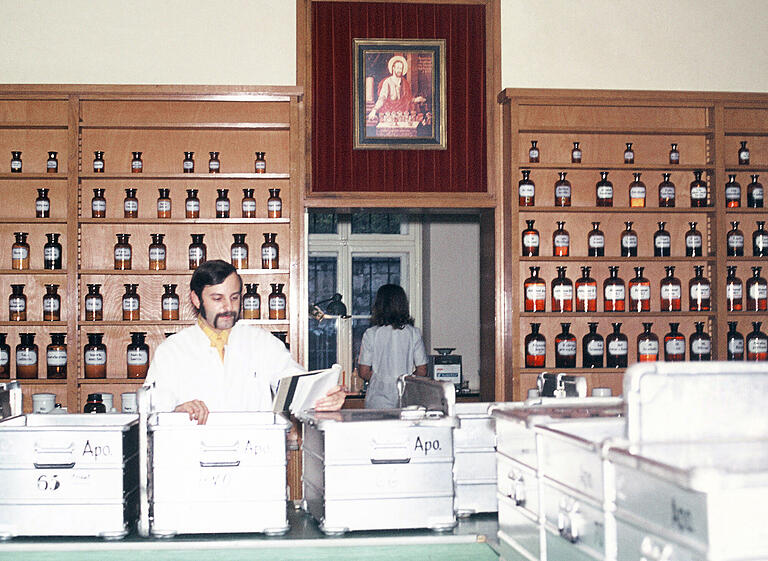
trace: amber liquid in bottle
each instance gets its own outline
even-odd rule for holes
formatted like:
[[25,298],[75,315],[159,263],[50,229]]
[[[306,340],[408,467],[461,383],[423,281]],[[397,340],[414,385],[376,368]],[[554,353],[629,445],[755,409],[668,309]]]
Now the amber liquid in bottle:
[[38,346],[34,343],[35,333],[19,333],[21,342],[16,347],[16,379],[38,379]]
[[270,188],[269,191],[270,195],[267,202],[267,206],[268,218],[272,219],[275,218],[281,218],[283,205],[282,204],[282,200],[279,195],[281,189],[275,188]]
[[38,196],[35,201],[35,214],[36,218],[50,218],[50,200],[48,196],[49,189],[45,188],[37,188]]
[[90,379],[101,379],[106,378],[107,350],[106,345],[102,342],[104,333],[87,333],[88,343],[84,347],[84,377]]
[[747,361],[768,361],[768,336],[760,331],[760,329],[762,322],[757,321],[752,323],[753,327],[753,331],[749,333],[746,339]]
[[605,246],[605,237],[603,232],[599,228],[601,222],[592,222],[592,229],[588,234],[587,238],[588,254],[589,256],[594,257],[604,256]]
[[732,228],[727,234],[727,256],[744,256],[744,233],[738,228],[739,222],[737,221],[731,221]]
[[207,248],[203,241],[204,234],[191,234],[192,242],[189,246],[188,250],[189,264],[189,269],[194,270],[207,260]]
[[146,377],[149,365],[149,348],[145,341],[146,332],[131,332],[131,342],[127,347],[126,351],[127,373],[127,378],[132,379],[141,379]]
[[633,143],[629,142],[625,144],[625,148],[623,156],[624,162],[626,164],[634,164],[635,154],[633,148]]
[[172,202],[170,198],[170,189],[166,188],[158,188],[159,195],[157,201],[157,218],[164,219],[168,219],[172,217]]
[[141,158],[143,152],[132,152],[131,173],[143,173],[143,162]]
[[241,202],[241,212],[243,218],[256,218],[256,202],[253,196],[254,189],[250,188],[243,188],[243,198]]
[[126,194],[124,201],[124,218],[138,218],[138,200],[136,196],[136,189],[132,188],[128,188],[124,190]]
[[646,312],[650,311],[651,290],[649,280],[643,276],[644,267],[634,267],[635,273],[635,277],[629,281],[628,285],[629,291],[629,310],[637,312]]
[[539,256],[540,238],[539,232],[534,227],[535,220],[526,220],[527,227],[523,231],[521,236],[522,246],[522,256]]
[[48,151],[48,158],[46,162],[46,173],[58,173],[58,166],[57,151]]
[[93,170],[94,173],[104,173],[105,169],[104,152],[102,151],[94,151]]
[[535,184],[530,178],[531,170],[522,170],[522,179],[518,182],[519,204],[520,207],[529,207],[535,205]]
[[28,232],[14,232],[15,240],[12,246],[11,254],[12,260],[12,269],[17,270],[28,270],[30,267],[30,247],[27,241]]
[[703,276],[703,266],[694,266],[695,276],[689,282],[689,311],[709,311],[711,308],[711,284],[709,280]]
[[641,180],[641,173],[636,172],[633,173],[634,179],[629,186],[629,195],[630,207],[646,207],[646,186]]
[[132,249],[129,242],[130,234],[116,234],[117,242],[114,247],[114,270],[131,270],[132,266]]
[[608,179],[608,172],[605,171],[600,172],[601,179],[596,184],[596,206],[601,207],[613,207],[613,184]]
[[245,232],[240,234],[233,234],[234,241],[231,247],[231,264],[237,269],[248,269],[248,258],[249,248],[245,241],[246,236]]
[[762,184],[758,182],[759,176],[758,174],[751,174],[751,182],[747,187],[747,206],[750,208],[763,208],[764,204],[764,188]]
[[103,298],[99,291],[100,291],[101,284],[88,284],[88,292],[85,297],[85,321],[103,321]]
[[275,240],[277,233],[264,233],[264,242],[261,247],[262,265],[262,269],[279,269],[279,247]]
[[44,261],[44,269],[49,270],[58,270],[62,269],[62,247],[58,240],[59,240],[60,233],[46,233],[47,241],[43,249]]
[[729,330],[727,334],[727,361],[739,361],[744,360],[745,341],[743,335],[737,331],[737,322],[733,321],[728,321]]
[[261,319],[261,298],[257,291],[258,289],[258,283],[245,283],[246,292],[243,298],[243,319]]
[[747,293],[746,306],[746,311],[768,311],[768,281],[764,278],[760,276],[762,267],[753,265],[752,270],[753,276],[747,281],[746,288]]
[[161,316],[162,320],[179,320],[180,299],[176,292],[177,284],[163,284],[164,292],[161,298]]
[[526,336],[524,341],[525,347],[525,368],[544,368],[546,360],[546,339],[539,331],[540,327],[540,323],[531,323],[531,332]]
[[12,292],[9,298],[9,321],[27,321],[27,299],[23,292],[25,285],[23,284],[11,284]]
[[553,233],[553,256],[569,256],[570,238],[569,233],[564,227],[565,221],[557,221],[557,228]]
[[555,337],[555,364],[556,368],[576,368],[576,354],[577,346],[576,337],[569,332],[571,323],[561,323],[562,332]]
[[255,173],[260,174],[266,173],[266,167],[265,152],[255,152],[254,169]]
[[194,157],[194,151],[184,151],[184,157],[182,165],[183,173],[194,173],[195,168]]
[[573,311],[573,282],[565,276],[566,270],[566,266],[557,266],[557,277],[551,281],[551,302],[552,312],[569,312]]
[[702,234],[696,229],[697,223],[695,222],[689,222],[689,229],[686,233],[685,238],[686,256],[691,257],[701,257],[703,254],[703,241]]
[[528,153],[529,155],[529,163],[540,163],[540,151],[538,147],[538,140],[531,140],[531,146]]
[[230,201],[228,197],[228,189],[217,189],[217,198],[215,202],[216,218],[230,218]]
[[707,198],[707,191],[708,193],[707,184],[702,179],[702,171],[697,169],[694,173],[695,178],[690,185],[690,206],[693,208],[708,207]]
[[210,157],[208,166],[209,173],[219,173],[221,167],[219,157],[219,152],[213,151],[208,153]]
[[58,293],[59,284],[46,284],[46,293],[43,297],[43,321],[61,321],[61,299]]
[[104,189],[100,188],[97,188],[92,190],[94,194],[91,203],[92,215],[91,213],[92,218],[106,218],[106,201],[104,197]]
[[605,280],[603,285],[604,303],[604,312],[623,312],[625,309],[626,290],[624,281],[618,277],[619,266],[609,266],[609,277]]
[[582,364],[584,368],[603,368],[604,348],[604,340],[602,336],[597,333],[598,322],[588,322],[589,332],[582,339]]
[[678,331],[679,323],[670,323],[670,332],[665,335],[664,340],[664,361],[685,361],[685,338],[683,334]]
[[10,363],[10,346],[6,343],[7,333],[0,333],[0,379],[10,379],[11,370]]
[[539,277],[540,267],[529,267],[531,274],[529,278],[524,281],[524,308],[525,312],[544,312],[546,303],[546,284],[544,280]]
[[735,208],[740,207],[741,199],[741,185],[736,180],[736,174],[728,174],[728,181],[725,186],[725,202],[727,208]]
[[186,189],[187,197],[185,201],[185,218],[200,218],[200,203],[199,199],[197,195],[198,191],[197,189]]
[[65,343],[66,333],[51,333],[51,343],[47,346],[46,351],[47,379],[65,379],[67,376],[67,347]]
[[268,297],[269,320],[281,320],[286,319],[286,312],[287,302],[285,294],[282,292],[284,284],[280,283],[271,283],[272,291]]
[[704,322],[695,322],[695,332],[691,335],[689,343],[689,361],[711,361],[711,337],[703,331],[704,326]]
[[654,257],[669,257],[671,254],[671,236],[665,228],[666,222],[662,221],[657,222],[658,228],[654,235]]
[[742,311],[743,307],[743,283],[736,275],[737,266],[727,266],[726,289],[727,310],[731,312],[738,311]]
[[663,173],[663,181],[658,185],[659,201],[658,207],[663,208],[671,208],[675,207],[675,200],[676,192],[675,185],[670,181],[671,173]]
[[606,337],[606,366],[609,368],[626,368],[628,363],[628,337],[620,331],[622,323],[612,323],[613,332]]
[[149,270],[166,270],[166,263],[167,249],[164,243],[164,234],[160,233],[150,234],[152,241],[149,247],[148,253],[149,263]]
[[590,267],[582,266],[581,268],[582,276],[575,282],[575,312],[597,312],[597,285],[596,280],[590,277]]
[[559,174],[559,179],[555,182],[554,189],[554,206],[559,207],[571,207],[572,191],[572,185],[566,178],[566,172],[561,171]]
[[638,362],[654,362],[658,360],[659,350],[659,340],[657,336],[651,332],[652,322],[644,322],[643,325],[644,330],[637,338],[637,352]]
[[138,284],[124,284],[125,292],[122,298],[122,319],[125,321],[140,321],[140,297],[137,293]]
[[681,302],[682,286],[680,280],[674,276],[675,266],[665,266],[666,276],[660,281],[660,311],[681,311]]

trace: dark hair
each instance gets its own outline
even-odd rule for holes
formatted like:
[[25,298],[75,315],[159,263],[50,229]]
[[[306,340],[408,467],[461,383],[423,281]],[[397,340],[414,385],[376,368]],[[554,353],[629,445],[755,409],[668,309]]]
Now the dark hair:
[[410,316],[408,300],[406,294],[401,286],[393,284],[385,284],[378,289],[372,311],[371,324],[378,326],[385,326],[390,325],[396,329],[401,329],[406,325],[414,325],[414,319]]
[[[203,299],[202,293],[205,286],[211,286],[220,284],[233,273],[237,274],[237,270],[232,264],[222,260],[211,260],[205,262],[195,269],[190,281],[190,290],[196,294],[201,303]],[[242,280],[238,274],[239,282],[242,290]]]

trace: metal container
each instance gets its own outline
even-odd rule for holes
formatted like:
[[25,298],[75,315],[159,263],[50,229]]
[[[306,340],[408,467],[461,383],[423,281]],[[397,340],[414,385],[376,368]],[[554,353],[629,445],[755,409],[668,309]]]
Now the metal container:
[[0,419],[22,414],[22,399],[23,399],[21,387],[18,381],[4,383],[0,383]]
[[136,519],[138,512],[138,416],[126,414],[100,415],[39,415],[32,414],[7,418],[0,423],[0,540],[18,536],[98,536],[108,539],[116,539],[125,536]]
[[319,522],[321,530],[327,534],[336,534],[358,530],[421,528],[448,530],[456,525],[453,503],[453,429],[456,421],[437,412],[428,415],[422,410],[345,410],[328,413],[307,411],[300,418],[303,424],[303,508]]
[[287,532],[286,434],[291,425],[282,415],[269,412],[211,412],[205,425],[190,421],[187,413],[153,413],[147,420],[148,442],[148,475],[147,490],[148,524],[141,524],[142,534],[165,537],[177,534],[255,532],[277,535]]
[[455,489],[454,508],[458,516],[467,516],[472,514],[497,511],[496,487],[497,483],[495,421],[488,411],[496,403],[457,403],[454,407],[454,414],[459,424],[454,431],[454,477]]

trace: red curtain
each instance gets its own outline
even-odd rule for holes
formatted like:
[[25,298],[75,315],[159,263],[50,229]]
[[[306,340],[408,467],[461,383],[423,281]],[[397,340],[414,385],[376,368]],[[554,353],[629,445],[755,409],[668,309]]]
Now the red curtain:
[[[341,2],[314,2],[312,10],[312,192],[432,192],[473,193],[487,191],[485,84],[486,67],[485,48],[485,7],[481,5]],[[353,93],[354,89],[353,42],[357,38],[410,39],[446,39],[446,52],[447,150],[353,150]]]

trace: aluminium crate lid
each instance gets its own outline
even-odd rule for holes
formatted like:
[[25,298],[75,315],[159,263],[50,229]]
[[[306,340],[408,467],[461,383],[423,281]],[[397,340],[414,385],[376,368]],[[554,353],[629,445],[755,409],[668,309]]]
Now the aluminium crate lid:
[[625,409],[624,399],[616,397],[612,398],[586,397],[584,398],[537,398],[523,402],[516,402],[502,403],[495,407],[491,407],[491,415],[497,419],[529,426],[534,426],[555,420],[576,419],[584,419],[598,417],[619,417],[624,415]]
[[8,432],[31,431],[39,432],[52,431],[78,431],[111,430],[118,429],[125,430],[138,423],[138,414],[130,414],[116,413],[114,414],[70,414],[62,415],[40,414],[28,414],[16,416],[0,421],[0,432]]
[[291,424],[284,415],[274,413],[270,411],[259,411],[257,412],[210,412],[205,425],[198,425],[197,421],[189,419],[189,415],[184,412],[160,412],[150,414],[148,420],[148,430],[153,431],[213,427],[252,428],[283,430],[289,429]]
[[437,411],[428,411],[421,407],[411,407],[403,409],[353,409],[330,412],[320,412],[313,410],[308,410],[299,415],[299,420],[322,429],[325,424],[384,422],[412,425],[433,426],[454,426],[456,422],[453,417],[446,416]]

